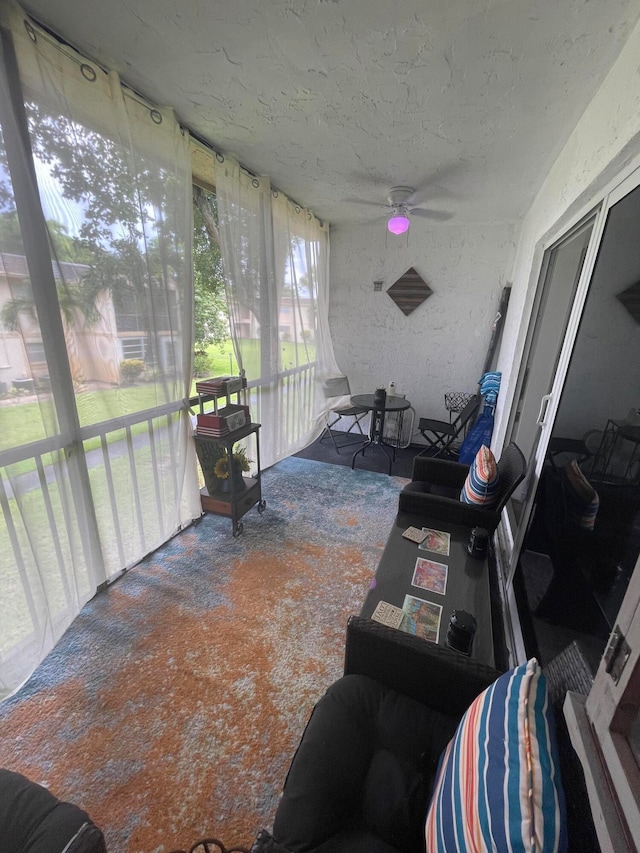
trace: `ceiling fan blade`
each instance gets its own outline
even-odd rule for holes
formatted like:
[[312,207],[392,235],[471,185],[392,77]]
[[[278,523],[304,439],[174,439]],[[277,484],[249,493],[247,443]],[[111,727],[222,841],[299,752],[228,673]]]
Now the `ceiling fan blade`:
[[461,170],[464,170],[464,163],[457,161],[448,164],[431,173],[415,183],[414,204],[421,204],[425,201],[431,198],[453,196],[452,191],[446,185],[450,179],[458,176]]
[[409,216],[414,217],[430,219],[438,221],[446,221],[452,218],[454,214],[449,212],[425,209],[421,208],[413,208],[410,212]]
[[389,217],[389,213],[383,213],[371,211],[364,215],[360,217],[359,221],[362,223],[373,223],[381,221],[386,221]]
[[360,198],[345,198],[343,202],[362,205],[379,207],[380,208],[390,206],[384,202],[378,202],[370,201]]

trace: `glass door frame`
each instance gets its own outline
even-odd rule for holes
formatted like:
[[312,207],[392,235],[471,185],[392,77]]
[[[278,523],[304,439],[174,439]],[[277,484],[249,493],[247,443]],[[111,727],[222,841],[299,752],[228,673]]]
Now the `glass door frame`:
[[[527,367],[530,361],[536,328],[537,313],[545,301],[548,276],[553,273],[552,252],[574,237],[591,222],[591,232],[571,305],[563,339],[558,352],[555,371],[549,392],[541,398],[537,422],[539,429],[538,439],[534,443],[532,456],[528,460],[528,469],[529,486],[521,509],[520,516],[513,529],[512,548],[507,571],[507,586],[512,585],[521,550],[532,513],[541,471],[544,462],[578,329],[594,268],[606,218],[602,213],[606,205],[602,204],[581,218],[559,238],[544,249],[535,297],[527,331],[527,337],[507,426],[505,444],[509,441],[514,427]],[[507,512],[513,517],[513,509]]]
[[[538,483],[558,409],[578,331],[610,209],[633,190],[640,186],[640,155],[617,177],[610,181],[592,202],[582,208],[550,236],[537,244],[533,253],[538,269],[536,283],[529,310],[521,321],[521,338],[525,338],[518,360],[518,374],[505,411],[505,426],[501,443],[506,444],[517,404],[522,381],[521,370],[529,356],[531,325],[539,305],[547,267],[548,251],[568,236],[591,215],[596,215],[558,359],[556,371],[542,421],[533,470],[534,480]],[[514,525],[513,513],[505,512],[497,531],[497,559],[505,606],[505,629],[512,642],[514,658],[518,663],[525,659],[526,655],[520,627],[513,582],[527,525],[530,517],[536,490],[531,489],[526,503],[523,507],[518,527]]]

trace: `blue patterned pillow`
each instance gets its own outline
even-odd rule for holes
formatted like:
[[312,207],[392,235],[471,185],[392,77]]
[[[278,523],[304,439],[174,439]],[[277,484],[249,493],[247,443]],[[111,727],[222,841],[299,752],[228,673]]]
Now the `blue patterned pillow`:
[[489,509],[495,504],[499,483],[499,475],[495,458],[491,450],[486,445],[482,445],[478,451],[470,468],[459,498],[463,502],[480,506]]
[[567,847],[565,805],[560,776],[553,713],[549,705],[546,680],[535,658],[500,677],[474,700],[462,719],[455,735],[443,753],[426,822],[426,853],[482,853],[490,851],[511,851],[515,853],[563,853]]

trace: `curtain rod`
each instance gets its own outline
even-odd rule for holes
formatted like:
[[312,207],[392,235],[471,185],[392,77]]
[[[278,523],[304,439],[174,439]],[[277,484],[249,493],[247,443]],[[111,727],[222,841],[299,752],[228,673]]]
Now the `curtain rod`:
[[[193,139],[209,152],[214,155],[218,162],[224,162],[226,156],[216,149],[204,138],[190,129],[187,124],[183,125]],[[305,205],[300,204],[288,195],[277,188],[272,186],[271,191],[276,195],[281,194],[299,210],[303,209],[308,210]],[[243,172],[255,180],[259,180],[260,176],[252,171],[240,163],[238,165]],[[318,221],[321,226],[325,224],[311,211],[307,212]]]
[[[100,62],[91,57],[86,56],[72,44],[35,18],[20,7],[25,21],[25,28],[29,36],[35,41],[36,35],[30,22],[31,19],[42,32],[42,37],[49,44],[57,49],[83,70],[83,61],[91,63],[107,75],[111,72]],[[124,94],[132,100],[134,100],[150,112],[158,112],[159,107],[130,85],[118,74]],[[86,75],[82,72],[87,80]],[[183,127],[182,123],[178,123]]]

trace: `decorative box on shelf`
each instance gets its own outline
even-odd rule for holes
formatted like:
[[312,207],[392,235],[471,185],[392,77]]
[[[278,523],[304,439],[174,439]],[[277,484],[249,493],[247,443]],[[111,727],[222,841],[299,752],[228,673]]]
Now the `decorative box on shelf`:
[[[197,416],[196,425],[196,434],[213,437],[223,437],[243,427],[251,422],[250,411],[247,401],[247,381],[245,375],[214,377],[196,382],[196,390],[199,396],[199,402],[200,412]],[[213,404],[213,412],[204,413],[204,404],[211,400]],[[226,405],[219,408],[218,403],[219,398],[226,398]],[[235,403],[231,398],[235,395]]]
[[246,404],[246,395],[247,383],[246,376],[241,375],[239,376],[228,376],[214,377],[196,382],[196,392],[202,396],[210,396],[214,398],[223,397],[230,398],[232,394],[237,394],[237,402],[240,403],[240,394],[242,394]]
[[218,437],[224,436],[244,426],[250,422],[250,416],[249,407],[245,405],[240,405],[230,404],[218,410],[214,413],[204,414],[197,414],[196,427],[197,434]]

